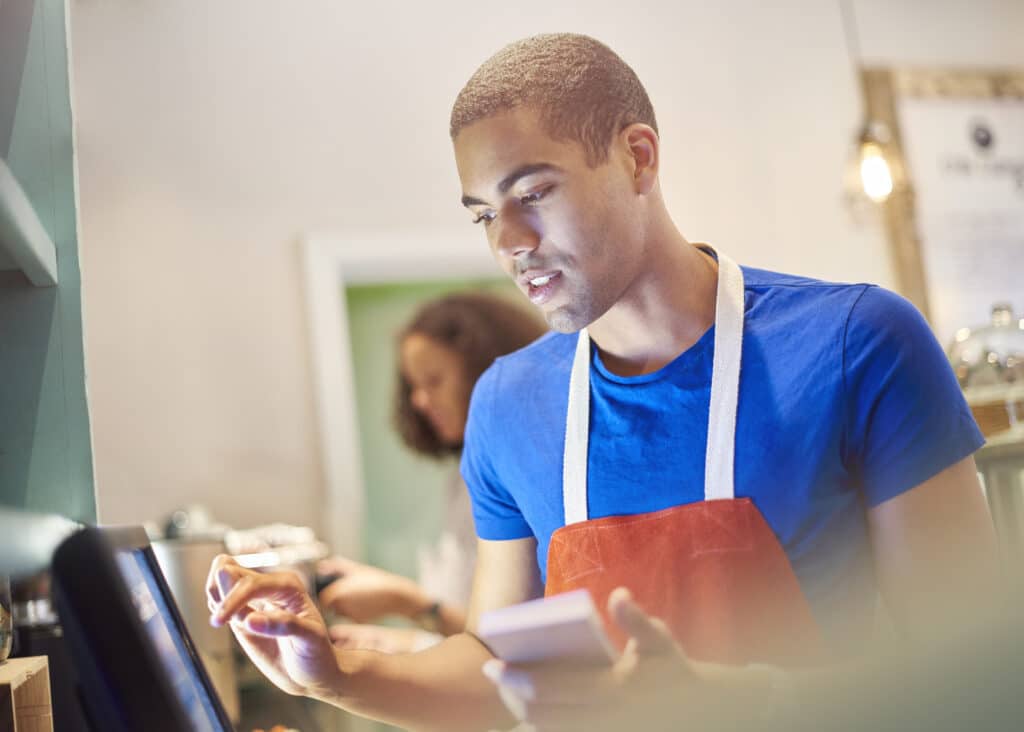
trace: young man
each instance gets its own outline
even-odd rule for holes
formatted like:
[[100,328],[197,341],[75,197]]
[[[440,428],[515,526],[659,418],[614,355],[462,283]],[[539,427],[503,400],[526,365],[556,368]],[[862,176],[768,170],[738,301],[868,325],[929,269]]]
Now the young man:
[[750,662],[803,665],[846,659],[869,640],[879,589],[899,630],[925,639],[970,615],[995,586],[994,539],[971,456],[982,441],[943,355],[923,320],[903,299],[872,286],[832,284],[738,267],[723,253],[688,243],[671,220],[659,187],[660,142],[652,106],[634,72],[606,46],[584,36],[557,34],[527,39],[501,50],[477,71],[455,101],[451,127],[464,204],[484,230],[495,257],[557,332],[496,363],[477,383],[467,428],[462,470],[472,497],[479,541],[478,567],[468,629],[484,611],[575,587],[587,587],[607,612],[610,628],[630,644],[615,668],[507,668],[470,635],[457,636],[426,653],[402,657],[332,651],[315,605],[288,577],[254,575],[221,558],[212,567],[209,587],[214,623],[228,622],[257,664],[286,691],[309,694],[365,714],[415,728],[484,729],[509,720],[481,667],[511,711],[543,728],[575,723],[615,727],[642,714],[663,722],[691,712],[688,690],[748,681]]

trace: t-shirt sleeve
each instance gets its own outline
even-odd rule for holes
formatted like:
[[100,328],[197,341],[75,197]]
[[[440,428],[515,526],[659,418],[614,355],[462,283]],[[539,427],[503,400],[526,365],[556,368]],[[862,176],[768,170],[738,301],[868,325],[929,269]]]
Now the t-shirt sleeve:
[[976,451],[984,442],[945,354],[923,317],[909,301],[880,287],[870,286],[862,292],[849,313],[843,348],[843,375],[847,398],[847,440],[849,466],[860,477],[868,506],[874,506],[909,490]]
[[460,470],[469,492],[477,537],[487,540],[502,540],[526,538],[533,535],[531,530],[512,495],[497,477],[494,461],[501,454],[502,444],[494,441],[493,435],[500,435],[500,418],[497,407],[501,364],[499,360],[478,379],[472,394],[465,432]]

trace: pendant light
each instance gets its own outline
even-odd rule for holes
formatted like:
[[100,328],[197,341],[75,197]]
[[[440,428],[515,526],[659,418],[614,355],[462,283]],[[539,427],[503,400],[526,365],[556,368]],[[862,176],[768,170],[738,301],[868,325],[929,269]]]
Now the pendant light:
[[[855,174],[847,177],[857,189],[855,194],[859,197],[865,196],[876,204],[884,203],[890,196],[894,188],[892,169],[890,162],[892,135],[887,125],[877,120],[866,118],[856,139],[851,164],[856,170]],[[839,0],[843,32],[850,65],[856,78],[856,86],[860,89],[862,102],[866,105],[867,97],[860,65],[860,53],[857,24],[850,0]]]
[[893,181],[892,172],[886,154],[886,148],[892,139],[887,126],[877,121],[868,121],[864,126],[858,141],[859,160],[858,165],[860,184],[865,194],[876,203],[883,203],[893,191]]

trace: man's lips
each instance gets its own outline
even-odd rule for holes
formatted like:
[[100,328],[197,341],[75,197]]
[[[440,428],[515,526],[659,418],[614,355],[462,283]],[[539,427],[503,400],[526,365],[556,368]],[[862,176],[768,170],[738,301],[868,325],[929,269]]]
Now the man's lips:
[[551,299],[561,282],[562,273],[556,270],[550,271],[538,271],[527,271],[519,280],[520,286],[534,305],[542,305]]
[[558,270],[549,270],[531,269],[520,274],[517,278],[520,287],[526,290],[532,287],[541,287],[547,284],[547,281],[552,280],[562,273]]

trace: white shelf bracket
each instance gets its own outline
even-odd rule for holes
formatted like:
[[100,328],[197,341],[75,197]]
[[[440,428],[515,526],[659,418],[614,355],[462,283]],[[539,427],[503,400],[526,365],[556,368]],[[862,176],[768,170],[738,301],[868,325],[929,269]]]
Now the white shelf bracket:
[[[40,287],[56,286],[58,282],[56,248],[39,219],[31,203],[5,161],[0,157],[0,260],[8,260],[24,273],[33,285]],[[0,269],[4,268],[1,261]]]

